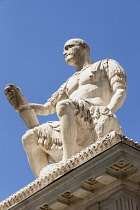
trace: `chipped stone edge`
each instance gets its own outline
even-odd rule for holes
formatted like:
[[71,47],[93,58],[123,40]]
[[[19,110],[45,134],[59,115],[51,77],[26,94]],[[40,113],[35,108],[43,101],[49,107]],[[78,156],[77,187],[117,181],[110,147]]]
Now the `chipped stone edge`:
[[103,151],[114,145],[116,143],[121,141],[139,150],[140,150],[140,144],[131,139],[128,138],[123,135],[113,131],[101,139],[92,144],[73,156],[64,163],[61,162],[47,166],[43,169],[45,170],[45,175],[43,175],[26,186],[9,197],[0,203],[0,208],[1,210],[5,210],[10,207],[20,202],[35,193],[39,190],[46,186],[56,179],[72,169],[80,165],[91,158]]

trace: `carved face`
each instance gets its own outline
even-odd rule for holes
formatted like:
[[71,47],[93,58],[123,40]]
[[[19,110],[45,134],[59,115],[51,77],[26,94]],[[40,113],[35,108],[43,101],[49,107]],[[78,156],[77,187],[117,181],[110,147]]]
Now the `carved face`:
[[63,55],[65,56],[65,60],[67,64],[72,66],[76,66],[77,62],[78,63],[82,53],[83,49],[83,47],[78,44],[77,39],[72,39],[68,41],[67,41],[64,46],[64,48]]

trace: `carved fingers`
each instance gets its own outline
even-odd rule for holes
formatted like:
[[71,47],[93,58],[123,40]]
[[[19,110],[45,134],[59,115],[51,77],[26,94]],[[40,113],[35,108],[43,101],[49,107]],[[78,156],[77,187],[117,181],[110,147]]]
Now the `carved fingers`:
[[97,107],[92,107],[90,108],[90,112],[94,118],[99,119],[101,115],[111,115],[112,113],[110,109],[106,106],[95,106]]
[[101,107],[101,114],[104,115],[108,115],[112,114],[110,109],[106,106],[105,107]]

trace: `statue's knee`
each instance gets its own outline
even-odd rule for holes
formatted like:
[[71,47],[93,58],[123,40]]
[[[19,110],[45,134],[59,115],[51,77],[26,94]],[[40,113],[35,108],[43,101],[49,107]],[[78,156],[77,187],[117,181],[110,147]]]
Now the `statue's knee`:
[[29,150],[31,144],[36,144],[36,136],[32,131],[28,131],[28,132],[24,134],[22,138],[22,142],[23,146],[26,151]]
[[57,113],[59,117],[61,117],[65,114],[68,114],[69,113],[71,109],[70,102],[68,100],[65,100],[58,102],[56,108]]

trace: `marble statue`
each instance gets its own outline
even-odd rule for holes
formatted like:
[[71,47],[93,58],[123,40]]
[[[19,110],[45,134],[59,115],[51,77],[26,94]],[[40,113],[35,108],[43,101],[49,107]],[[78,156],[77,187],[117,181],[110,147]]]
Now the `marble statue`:
[[[19,88],[11,84],[6,86],[5,93],[9,101],[20,114],[29,129],[22,138],[23,145],[25,150],[31,167],[36,177],[39,177],[43,168],[49,164],[49,162],[56,163],[60,161],[64,162],[69,158],[75,154],[98,140],[102,139],[106,135],[113,131],[123,134],[123,132],[114,113],[123,105],[126,97],[126,76],[125,72],[119,63],[111,59],[102,60],[94,63],[90,57],[90,51],[89,47],[85,41],[81,39],[71,39],[66,42],[64,46],[64,52],[65,60],[68,65],[75,66],[76,71],[52,96],[44,105],[40,104],[29,104],[21,92]],[[56,112],[60,121],[48,122],[42,125],[39,125],[36,115],[47,115],[55,113]]]

